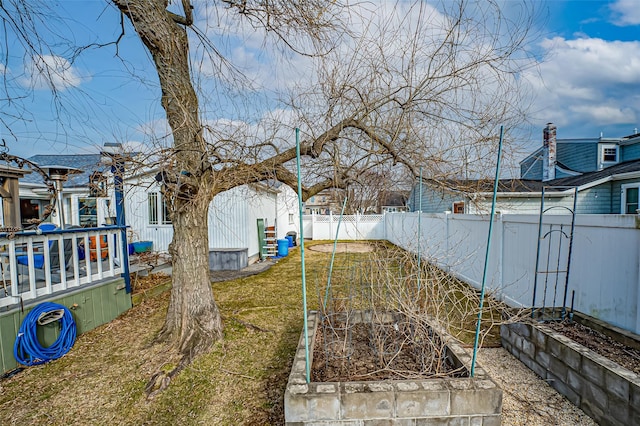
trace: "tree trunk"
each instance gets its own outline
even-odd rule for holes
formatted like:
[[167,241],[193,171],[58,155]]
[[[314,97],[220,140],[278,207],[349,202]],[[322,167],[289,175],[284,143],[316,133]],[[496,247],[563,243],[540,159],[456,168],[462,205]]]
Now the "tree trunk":
[[222,321],[214,299],[209,275],[208,258],[208,207],[215,193],[211,180],[212,171],[206,156],[206,145],[202,137],[197,97],[191,79],[189,64],[188,37],[185,26],[176,22],[178,17],[166,10],[166,0],[112,0],[122,12],[129,17],[136,31],[152,56],[157,70],[162,91],[162,104],[172,130],[174,146],[172,170],[166,170],[165,199],[170,206],[174,235],[170,248],[173,270],[173,285],[167,317],[160,338],[174,340],[187,362],[194,356],[207,351],[215,341],[222,337]]

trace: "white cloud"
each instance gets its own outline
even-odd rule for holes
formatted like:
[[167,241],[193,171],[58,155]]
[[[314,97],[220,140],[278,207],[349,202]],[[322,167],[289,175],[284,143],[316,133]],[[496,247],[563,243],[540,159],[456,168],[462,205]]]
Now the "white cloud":
[[637,0],[618,0],[610,5],[613,15],[612,23],[619,26],[629,26],[640,25],[640,5]]
[[44,89],[48,88],[58,90],[63,90],[70,87],[77,87],[88,78],[80,76],[76,68],[66,59],[62,57],[53,55],[42,55],[37,57],[25,66],[25,76],[20,80],[23,86],[35,89]]
[[558,37],[544,40],[541,45],[546,53],[546,60],[539,65],[537,73],[529,72],[525,77],[538,94],[536,120],[541,123],[552,121],[560,126],[571,125],[579,127],[592,126],[604,126],[616,124],[636,124],[640,114],[640,103],[636,94],[636,89],[640,84],[640,58],[632,52],[640,51],[640,42],[608,41],[596,38],[582,38],[571,40]]
[[572,112],[576,113],[595,124],[607,125],[634,122],[636,118],[636,112],[629,108],[622,107],[619,105],[575,105],[571,107]]

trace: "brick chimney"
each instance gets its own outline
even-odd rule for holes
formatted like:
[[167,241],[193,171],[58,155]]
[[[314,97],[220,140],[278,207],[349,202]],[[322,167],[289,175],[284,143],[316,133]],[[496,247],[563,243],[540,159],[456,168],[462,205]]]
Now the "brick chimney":
[[556,153],[556,126],[552,123],[547,123],[547,125],[543,131],[543,159],[542,182],[555,179]]

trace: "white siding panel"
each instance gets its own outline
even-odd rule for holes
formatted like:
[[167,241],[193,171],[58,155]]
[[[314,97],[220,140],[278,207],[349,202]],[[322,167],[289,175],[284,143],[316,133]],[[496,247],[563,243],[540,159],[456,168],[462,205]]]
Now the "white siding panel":
[[151,182],[147,179],[140,179],[135,181],[129,181],[125,187],[125,213],[127,225],[129,225],[128,239],[130,242],[135,241],[153,241],[153,251],[167,251],[173,236],[173,229],[171,225],[149,225],[148,192],[160,192],[160,187],[155,181]]
[[249,234],[247,228],[248,212],[245,200],[247,193],[247,187],[239,187],[219,194],[215,196],[210,206],[208,215],[209,229],[209,248],[242,248],[249,247]]

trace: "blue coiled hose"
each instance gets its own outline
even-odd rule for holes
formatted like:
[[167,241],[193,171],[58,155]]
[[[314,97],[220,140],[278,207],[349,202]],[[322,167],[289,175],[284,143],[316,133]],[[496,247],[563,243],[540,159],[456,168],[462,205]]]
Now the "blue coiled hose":
[[[27,315],[24,319],[20,327],[14,346],[14,357],[21,364],[29,366],[42,364],[52,360],[60,358],[70,350],[74,344],[76,336],[76,325],[71,313],[65,306],[50,302],[44,302],[34,307]],[[56,313],[62,310],[62,316],[54,321],[59,321],[61,327],[59,335],[56,341],[50,346],[45,348],[40,343],[37,336],[37,332],[38,320],[44,315]]]

